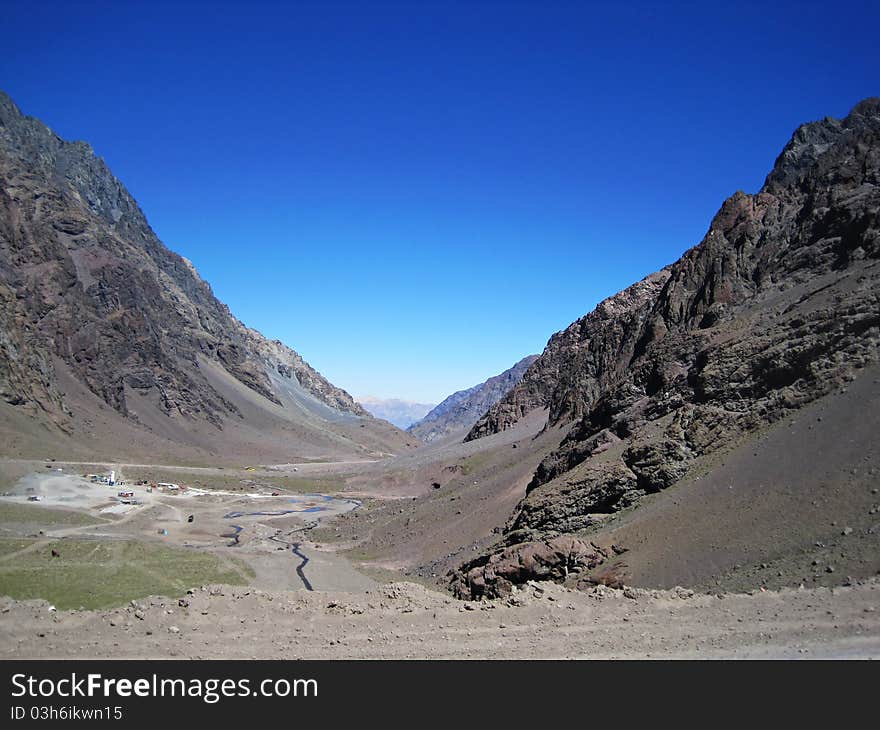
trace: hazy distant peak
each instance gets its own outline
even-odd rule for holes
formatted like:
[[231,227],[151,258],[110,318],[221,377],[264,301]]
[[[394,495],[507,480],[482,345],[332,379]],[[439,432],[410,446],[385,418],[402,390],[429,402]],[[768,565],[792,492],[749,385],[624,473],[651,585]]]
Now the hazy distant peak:
[[427,404],[394,398],[383,399],[373,396],[363,396],[356,399],[372,416],[386,420],[400,428],[406,428],[421,418],[433,408],[435,404]]

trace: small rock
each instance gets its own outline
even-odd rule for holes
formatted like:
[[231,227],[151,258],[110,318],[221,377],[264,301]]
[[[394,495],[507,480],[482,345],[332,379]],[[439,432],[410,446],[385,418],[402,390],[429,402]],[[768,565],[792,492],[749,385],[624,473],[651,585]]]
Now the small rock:
[[842,531],[841,535],[847,536],[851,534],[852,534],[853,530],[854,529],[846,525]]
[[144,612],[139,609],[134,612],[134,616],[138,619],[140,620],[144,620],[145,616]]
[[176,626],[171,625],[168,629],[169,633],[175,634],[179,634],[180,633],[180,629]]

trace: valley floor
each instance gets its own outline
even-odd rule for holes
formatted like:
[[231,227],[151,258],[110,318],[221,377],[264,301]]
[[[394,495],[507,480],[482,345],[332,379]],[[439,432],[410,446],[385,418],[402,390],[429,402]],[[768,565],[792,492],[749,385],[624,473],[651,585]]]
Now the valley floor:
[[[550,583],[529,584],[502,600],[464,603],[443,592],[447,570],[495,542],[543,454],[563,437],[565,430],[543,429],[545,414],[536,413],[513,429],[465,445],[454,439],[386,460],[199,467],[0,459],[0,658],[517,658],[880,658],[880,579],[876,574],[876,436],[847,426],[853,398],[864,404],[876,396],[877,373],[872,372],[846,394],[822,400],[740,449],[751,461],[743,465],[736,450],[726,456],[731,472],[679,485],[603,526],[631,550],[622,556],[637,585],[701,585],[703,590],[594,587],[580,592]],[[749,548],[722,557],[738,564],[730,577],[719,563],[710,582],[693,570],[708,553],[696,537],[672,549],[670,541],[686,525],[691,536],[718,522],[719,503],[729,518],[724,544]],[[761,496],[759,474],[774,478],[770,467],[783,469],[801,488],[789,500],[797,506],[799,532],[765,530],[754,514],[787,516],[791,509]],[[790,466],[826,436],[840,448],[823,448],[823,469],[814,475]],[[80,476],[113,469],[140,504],[125,505],[113,489]],[[143,481],[185,483],[185,494],[147,489]],[[658,576],[647,558],[662,556],[668,575]],[[764,453],[786,455],[761,466]],[[748,496],[746,508],[733,499]]]

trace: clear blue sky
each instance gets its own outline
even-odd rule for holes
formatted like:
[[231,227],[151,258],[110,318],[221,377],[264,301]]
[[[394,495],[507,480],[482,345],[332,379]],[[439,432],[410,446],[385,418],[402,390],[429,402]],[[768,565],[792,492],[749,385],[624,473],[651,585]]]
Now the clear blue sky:
[[3,1],[0,84],[28,114],[39,117],[65,138],[88,140],[135,196],[164,243],[192,260],[216,293],[243,322],[291,345],[332,381],[354,393],[432,402],[501,371],[526,354],[542,350],[549,336],[593,308],[598,301],[669,262],[700,240],[723,199],[738,189],[755,192],[793,130],[800,122],[845,114],[859,99],[880,93],[880,11],[876,2],[716,3],[306,3],[15,2]]

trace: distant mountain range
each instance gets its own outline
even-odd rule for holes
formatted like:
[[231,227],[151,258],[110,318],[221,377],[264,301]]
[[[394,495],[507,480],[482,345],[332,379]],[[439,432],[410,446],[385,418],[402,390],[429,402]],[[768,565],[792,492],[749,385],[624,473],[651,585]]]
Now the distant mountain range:
[[23,115],[9,97],[0,92],[0,440],[13,453],[43,452],[47,448],[102,450],[115,454],[144,450],[229,458],[263,455],[267,460],[383,453],[402,448],[411,438],[375,420],[343,390],[330,383],[290,348],[242,325],[215,296],[188,261],[165,247],[155,234],[134,199],[87,143],[64,141],[38,120]]
[[539,356],[529,355],[504,372],[468,389],[453,393],[417,422],[412,424],[407,430],[423,441],[430,442],[457,431],[471,428],[486,411],[504,397],[522,378],[528,368]]
[[435,404],[426,404],[397,399],[382,399],[369,396],[357,398],[358,403],[372,415],[378,418],[383,419],[402,429],[405,429],[420,419],[433,408]]

